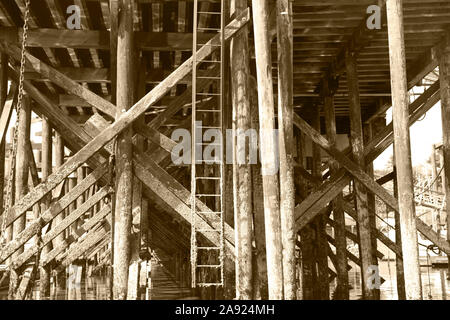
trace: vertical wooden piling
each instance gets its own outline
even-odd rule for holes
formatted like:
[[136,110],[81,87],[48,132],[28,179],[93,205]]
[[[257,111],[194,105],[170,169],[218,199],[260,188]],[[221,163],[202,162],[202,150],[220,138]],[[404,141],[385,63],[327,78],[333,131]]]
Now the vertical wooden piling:
[[[0,53],[0,113],[3,109],[6,101],[8,90],[8,61],[7,57],[4,53]],[[4,141],[0,141],[0,190],[4,190],[5,165],[5,147],[6,143]],[[4,192],[2,191],[0,194],[0,218],[3,213],[3,196]],[[5,137],[6,131],[4,135]]]
[[[254,239],[256,247],[256,253],[255,262],[253,267],[254,275],[254,299],[260,299],[264,300],[268,299],[267,266],[267,262],[265,246],[266,242],[265,237],[264,210],[264,202],[263,187],[260,162],[252,165],[253,218],[254,228],[253,226]],[[258,99],[257,81],[255,77],[250,76],[249,80],[250,86],[250,97],[252,121],[252,129],[255,129],[258,134],[259,132]]]
[[[19,201],[28,191],[28,174],[29,170],[28,161],[27,143],[30,138],[31,110],[31,101],[28,95],[24,95],[20,112],[17,130],[17,147],[15,171],[15,202]],[[21,217],[14,222],[13,227],[13,234],[15,238],[25,227],[26,219],[26,212]],[[21,248],[13,255],[13,259],[19,254],[23,252],[23,248]]]
[[269,6],[267,0],[252,2],[256,62],[258,91],[260,134],[261,147],[260,149],[262,166],[265,220],[265,225],[269,296],[270,299],[283,299],[283,280],[282,259],[282,252],[281,229],[279,199],[278,168],[278,162],[276,140],[274,133],[274,105],[272,71],[271,50],[269,39],[268,20],[269,22]]
[[[372,240],[372,236],[368,206],[367,192],[365,188],[359,181],[354,180],[355,190],[355,198],[358,217],[358,223],[360,247],[360,256],[362,267],[362,273],[363,297],[366,299],[375,299],[377,295],[374,287],[369,278],[373,271],[372,267],[373,263],[372,259],[373,253]],[[356,57],[353,52],[346,52],[346,70],[349,99],[351,134],[351,145],[355,162],[362,168],[365,168],[363,134],[362,127],[361,110],[359,92],[357,67],[356,62]]]
[[[42,148],[41,169],[41,173],[42,181],[45,181],[52,171],[52,129],[49,122],[46,118],[42,118]],[[47,265],[40,268],[40,298],[47,297],[50,295],[50,269],[48,265]],[[41,212],[43,212],[49,207],[51,198],[47,197],[42,206]],[[51,249],[51,245],[50,243],[42,249],[42,254],[45,256]]]
[[[124,300],[127,296],[128,272],[130,257],[130,233],[132,213],[132,183],[133,179],[132,166],[132,128],[127,128],[117,136],[116,159],[116,202],[115,206],[114,257],[114,270],[113,289],[114,299],[119,300]],[[117,118],[132,106],[134,101],[133,92],[134,77],[133,68],[133,51],[134,47],[133,42],[133,1],[129,0],[118,0],[119,7],[117,51],[117,69]]]
[[277,43],[278,65],[278,117],[279,139],[280,161],[280,206],[281,226],[283,250],[283,269],[284,291],[284,299],[288,300],[292,300],[296,298],[296,279],[295,270],[296,266],[295,255],[295,250],[296,234],[294,213],[295,201],[293,154],[294,145],[293,128],[293,39],[292,4],[290,0],[279,0],[277,3]]
[[[314,231],[311,222],[299,231],[301,241],[300,246],[301,252],[299,262],[301,269],[301,300],[310,300],[314,299],[314,287],[316,279],[316,272],[314,252]],[[306,150],[306,144],[305,135],[298,129],[297,142],[297,161],[300,168],[304,169]],[[298,184],[298,192],[300,201],[307,197],[307,183],[303,179],[299,179]]]
[[[443,164],[444,168],[443,183],[443,191],[445,192],[446,204],[445,210],[447,214],[446,218],[447,228],[447,240],[450,241],[450,47],[445,48],[440,57],[439,65],[440,79],[441,109],[443,141]],[[448,258],[448,271],[450,275],[450,255]]]
[[[406,300],[405,285],[404,272],[403,257],[396,254],[396,278],[397,288],[398,300]],[[395,243],[400,247],[402,246],[401,242],[401,238],[400,217],[399,212],[394,210],[395,230]],[[394,175],[393,183],[394,197],[398,199],[397,179]],[[394,173],[396,172],[395,165],[393,168]],[[395,155],[395,150],[394,153]]]
[[[245,139],[241,139],[240,136],[244,136],[251,127],[251,107],[249,97],[249,72],[248,28],[246,26],[231,40],[231,88],[232,94],[233,116],[232,122],[233,128],[233,182],[235,218],[235,227],[236,239],[235,243],[236,251],[236,293],[237,299],[248,300],[253,298],[252,245],[252,227],[253,223],[252,214],[252,181],[250,160],[251,144],[255,141],[249,141],[248,148]],[[234,14],[238,15],[247,8],[247,0],[233,0],[231,8],[234,6]],[[242,154],[245,162],[241,163]]]
[[409,130],[409,111],[408,107],[409,101],[407,86],[406,65],[404,34],[402,0],[386,0],[387,13],[390,65],[392,99],[393,103],[393,121],[395,152],[396,173],[398,186],[400,219],[405,280],[406,298],[410,300],[422,299],[422,287],[421,283],[418,250],[418,243],[414,197],[414,190],[411,157],[410,135]]
[[[54,148],[55,162],[55,167],[56,169],[60,167],[64,162],[64,141],[60,133],[56,132],[55,133],[55,144]],[[61,245],[64,240],[64,231],[57,236],[55,238],[53,242],[53,247],[57,247],[57,246]],[[60,214],[55,217],[52,223],[53,225],[57,225],[63,220],[64,216],[64,209]],[[67,183],[67,178],[66,181]]]
[[[20,112],[18,116],[16,156],[15,161],[15,177],[14,181],[15,195],[15,202],[19,201],[22,197],[26,195],[28,191],[28,174],[29,170],[28,163],[27,141],[30,137],[31,112],[30,99],[28,95],[24,95],[22,101]],[[26,219],[26,212],[18,218],[13,224],[13,229],[12,234],[14,238],[16,236],[25,229]],[[13,291],[18,287],[19,275],[18,270],[11,270],[10,274],[9,299],[13,297]],[[24,251],[23,247],[20,247],[12,256],[12,261],[14,262],[18,255]]]
[[[343,194],[339,193],[332,202],[333,214],[333,218],[337,224],[334,227],[334,233],[336,246],[336,255],[337,263],[336,267],[337,275],[337,285],[335,295],[336,300],[349,300],[349,281],[347,267],[347,247],[345,223],[345,214],[343,208]],[[332,93],[329,89],[329,79],[324,79],[324,102],[326,130],[328,140],[330,144],[336,146],[336,122],[334,101]],[[329,162],[331,177],[333,177],[339,168],[338,163],[331,158]]]

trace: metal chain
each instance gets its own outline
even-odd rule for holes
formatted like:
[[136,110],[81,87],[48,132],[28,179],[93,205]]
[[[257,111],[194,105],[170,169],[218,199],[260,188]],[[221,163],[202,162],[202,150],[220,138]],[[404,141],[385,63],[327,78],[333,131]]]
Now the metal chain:
[[0,247],[4,245],[6,240],[5,236],[6,222],[6,218],[12,205],[12,190],[15,167],[15,160],[17,151],[18,129],[18,125],[22,106],[22,102],[24,93],[24,89],[23,85],[24,81],[25,65],[26,61],[25,57],[30,15],[30,0],[25,0],[25,5],[24,20],[22,40],[20,70],[18,92],[18,98],[16,108],[16,122],[14,128],[11,147],[9,156],[11,161],[10,169],[6,187],[6,194],[3,207],[4,207],[2,225],[0,231],[1,232],[0,239]]

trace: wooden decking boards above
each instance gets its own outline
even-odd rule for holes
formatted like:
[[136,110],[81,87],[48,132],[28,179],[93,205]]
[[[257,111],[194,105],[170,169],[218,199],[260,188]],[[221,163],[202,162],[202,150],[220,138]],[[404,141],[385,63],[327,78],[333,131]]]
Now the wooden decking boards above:
[[[373,0],[294,0],[293,5],[294,37],[294,104],[301,111],[322,109],[321,84],[324,78],[336,77],[339,81],[335,97],[336,115],[343,119],[348,118],[348,106],[347,81],[343,66],[345,51],[357,51],[357,65],[363,118],[367,119],[382,106],[390,102],[390,82],[387,32],[385,8],[382,8],[382,30],[370,30],[366,28],[367,6],[379,3]],[[66,71],[69,76],[100,95],[111,96],[109,69],[110,64],[109,41],[109,0],[45,0],[31,2],[31,27],[29,39],[30,53],[54,67]],[[136,33],[136,46],[140,49],[150,68],[146,77],[148,91],[191,55],[192,39],[192,1],[173,1],[135,0],[134,29]],[[405,38],[409,85],[413,86],[422,77],[436,66],[432,50],[443,40],[450,25],[450,0],[404,0]],[[20,38],[24,0],[14,0],[0,2],[0,40],[18,44]],[[64,93],[61,89],[31,72],[27,75],[40,90],[58,100],[57,95]],[[74,4],[81,8],[81,30],[68,30],[66,26],[66,8]],[[62,104],[68,116],[80,116],[92,114],[93,110],[86,105]],[[201,23],[206,27],[216,27],[218,23],[213,17],[205,17]],[[181,95],[190,79],[184,84],[179,84],[169,96]],[[201,1],[199,6],[207,9],[219,5],[218,1]],[[277,54],[275,40],[272,44],[273,54]],[[273,69],[275,76],[277,71],[276,58]],[[205,41],[211,36],[206,32],[203,36]]]

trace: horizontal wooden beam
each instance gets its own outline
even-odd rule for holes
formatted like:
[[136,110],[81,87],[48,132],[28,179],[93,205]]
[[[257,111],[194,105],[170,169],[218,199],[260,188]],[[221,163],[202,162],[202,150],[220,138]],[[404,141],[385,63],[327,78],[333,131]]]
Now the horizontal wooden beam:
[[[108,31],[83,30],[49,29],[41,28],[39,29],[29,29],[28,33],[27,44],[28,47],[55,48],[92,49],[110,50],[110,37]],[[157,51],[192,51],[193,35],[191,33],[167,32],[135,32],[135,41],[136,45],[140,50]],[[0,28],[0,40],[10,44],[19,45],[22,38],[22,29],[13,27]],[[198,33],[198,39],[199,43],[207,43],[216,33]]]

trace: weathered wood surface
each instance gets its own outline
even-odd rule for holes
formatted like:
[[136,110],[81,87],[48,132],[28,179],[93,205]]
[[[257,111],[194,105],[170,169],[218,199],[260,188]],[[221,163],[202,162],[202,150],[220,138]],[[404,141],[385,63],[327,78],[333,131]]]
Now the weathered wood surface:
[[[115,108],[113,104],[99,96],[70,78],[63,73],[48,65],[26,52],[26,66],[32,70],[39,73],[70,93],[83,99],[91,104],[92,106],[97,108],[111,117],[115,115]],[[0,50],[8,54],[20,62],[21,52],[20,48],[13,45],[9,45],[0,42]]]
[[[72,30],[41,28],[37,29],[29,29],[28,36],[27,46],[32,47],[55,48],[92,49],[110,50],[109,31],[85,30]],[[190,51],[192,48],[192,33],[170,32],[136,32],[136,42],[141,50],[152,51]],[[0,40],[10,45],[19,45],[22,37],[22,28],[7,27],[1,29],[0,36]],[[214,34],[208,33],[200,33],[199,40],[205,43],[211,39]]]
[[270,70],[271,62],[271,49],[269,39],[269,4],[267,0],[263,0],[252,3],[256,64],[258,89],[259,118],[260,126],[260,139],[265,142],[260,145],[261,163],[261,169],[263,177],[264,208],[265,216],[266,245],[268,282],[269,290],[269,298],[278,300],[283,298],[283,269],[279,267],[282,266],[282,248],[280,215],[278,169],[277,148],[275,138],[273,134],[275,128],[273,83],[272,74]]
[[69,246],[80,238],[84,235],[87,237],[89,235],[89,231],[95,227],[105,219],[105,218],[110,219],[111,210],[109,205],[106,205],[97,213],[90,219],[82,225],[71,235],[59,246],[50,251],[48,254],[42,256],[40,264],[43,266],[48,265],[54,259],[61,259],[63,258],[68,254],[64,252]]
[[[249,161],[250,147],[246,148],[246,143],[243,144],[241,139],[236,136],[240,133],[245,132],[251,128],[251,109],[249,81],[250,71],[250,62],[248,38],[248,28],[244,27],[242,31],[235,37],[231,40],[231,85],[232,107],[232,128],[236,134],[233,137],[233,193],[236,241],[236,295],[237,299],[246,300],[253,299],[252,240],[252,226],[253,222],[252,211],[252,200],[251,167]],[[235,10],[234,14],[240,14],[247,6],[247,1],[243,0],[234,0],[233,3]],[[242,155],[245,162],[241,163]]]
[[[450,241],[450,219],[450,143],[450,58],[449,47],[446,47],[444,52],[441,56],[439,63],[440,82],[441,86],[440,90],[441,98],[441,112],[442,122],[443,144],[443,164],[444,168],[443,187],[445,194],[445,198],[447,199],[445,207],[447,214],[446,222],[447,228],[447,241]],[[449,270],[450,272],[450,257],[449,260]]]
[[[130,109],[124,113],[110,126],[94,138],[88,136],[84,143],[88,142],[73,156],[48,178],[46,182],[36,187],[13,206],[7,214],[9,219],[15,220],[19,217],[28,209],[59,184],[72,172],[89,159],[107,143],[139,117],[144,112],[170,90],[177,82],[181,78],[187,75],[192,68],[192,58],[186,61],[162,82],[158,85]],[[226,27],[224,36],[226,40],[232,37],[240,28],[248,23],[249,19],[249,12],[248,9]],[[220,36],[218,35],[212,39],[198,51],[197,55],[199,60],[201,60],[208,56],[220,42]],[[35,89],[36,96],[41,96],[45,105],[53,105],[48,101]],[[81,131],[78,126],[67,132],[72,134]],[[25,81],[25,87],[28,92],[27,82]],[[49,120],[52,113],[47,114]],[[74,139],[79,140],[79,137],[75,136]],[[32,90],[31,84],[28,87]],[[64,121],[61,125],[65,126]]]
[[[360,257],[362,265],[362,278],[363,298],[370,300],[379,299],[379,291],[370,284],[370,269],[373,264],[377,265],[376,261],[372,261],[373,252],[374,252],[370,222],[370,217],[368,203],[368,196],[367,191],[360,181],[354,179],[355,193],[355,199],[357,211],[357,224],[359,232]],[[365,168],[366,166],[364,155],[364,145],[361,112],[360,95],[356,57],[356,52],[347,52],[345,60],[346,66],[347,85],[349,93],[350,127],[350,140],[354,162],[361,168]]]
[[391,86],[393,105],[393,109],[392,113],[395,145],[395,157],[398,193],[398,204],[400,216],[400,224],[402,243],[405,278],[406,299],[411,300],[422,300],[422,288],[420,274],[417,229],[417,222],[415,210],[413,176],[411,157],[411,153],[408,112],[409,99],[407,86],[406,63],[404,35],[403,8],[402,0],[387,0],[387,11],[389,49],[391,82]]
[[[93,206],[97,203],[107,195],[107,189],[104,187],[98,191],[95,195],[91,197],[79,207],[73,211],[58,224],[54,226],[51,230],[42,237],[41,243],[41,247],[51,242],[57,235],[61,233],[68,228],[79,218],[84,214]],[[15,259],[14,264],[15,267],[19,267],[28,260],[31,256],[35,254],[38,250],[37,246],[32,246],[34,247],[29,248],[22,254]],[[79,229],[77,228],[74,233],[79,234]],[[95,215],[98,216],[102,216],[103,212]],[[54,249],[59,251],[62,246]],[[45,265],[44,262],[40,264]]]
[[39,231],[41,225],[43,225],[49,222],[91,186],[102,176],[107,172],[107,166],[103,165],[96,169],[88,176],[69,193],[65,195],[58,201],[50,205],[50,206],[46,211],[42,213],[41,217],[30,223],[26,229],[16,236],[14,240],[8,243],[1,252],[0,257],[0,261],[3,261],[24,244]]
[[296,269],[295,246],[296,237],[295,222],[295,197],[294,174],[294,161],[293,156],[294,152],[293,115],[293,74],[294,70],[293,61],[293,27],[292,4],[289,0],[281,0],[276,2],[277,10],[277,43],[278,65],[278,127],[280,131],[279,137],[280,175],[280,208],[283,254],[283,267],[284,299],[293,301],[296,297]]
[[[345,168],[353,175],[364,184],[366,188],[373,192],[383,200],[388,205],[395,210],[398,211],[398,203],[396,199],[381,186],[379,185],[371,178],[358,166],[339,151],[332,147],[326,139],[313,129],[302,119],[298,115],[294,114],[294,124],[300,128],[303,132],[312,138],[314,142],[318,143],[324,150],[332,156]],[[434,243],[439,246],[439,248],[445,252],[450,252],[450,246],[446,240],[441,237],[435,232],[424,224],[419,222],[417,225],[417,230],[423,234],[427,238]]]

